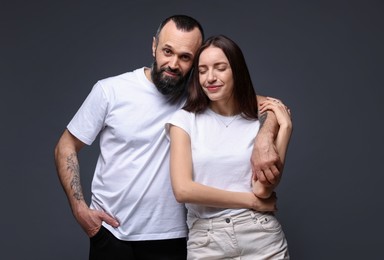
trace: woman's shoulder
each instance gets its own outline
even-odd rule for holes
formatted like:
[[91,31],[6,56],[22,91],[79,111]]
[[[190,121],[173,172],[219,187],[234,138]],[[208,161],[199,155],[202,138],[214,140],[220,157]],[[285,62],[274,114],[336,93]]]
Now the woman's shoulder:
[[177,110],[174,114],[173,117],[191,118],[194,118],[195,117],[195,113],[193,112],[186,111],[185,109],[181,109]]

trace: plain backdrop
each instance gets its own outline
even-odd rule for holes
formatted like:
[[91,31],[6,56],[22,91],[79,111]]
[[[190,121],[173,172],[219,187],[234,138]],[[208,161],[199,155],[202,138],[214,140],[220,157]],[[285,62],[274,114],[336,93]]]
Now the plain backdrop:
[[[285,230],[293,260],[366,259],[382,259],[383,254],[384,210],[382,190],[383,174],[383,114],[384,5],[382,0],[354,1],[263,1],[183,0],[153,1],[0,1],[0,84],[1,88],[0,161],[1,180],[0,184],[1,214],[0,259],[50,260],[87,259],[89,240],[74,219],[56,174],[53,157],[53,149],[60,135],[97,80],[152,64],[151,42],[158,25],[164,18],[174,14],[188,14],[199,20],[205,28],[206,35],[223,34],[235,40],[243,50],[257,93],[282,99],[290,108],[293,114],[294,130],[289,149],[283,179],[278,190],[278,216]],[[90,199],[90,185],[98,151],[97,142],[80,153],[81,176],[86,199]]]

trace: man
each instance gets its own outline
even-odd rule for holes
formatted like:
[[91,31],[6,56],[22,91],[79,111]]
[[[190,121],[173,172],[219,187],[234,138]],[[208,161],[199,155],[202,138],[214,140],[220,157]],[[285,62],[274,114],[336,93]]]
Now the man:
[[[185,212],[184,205],[177,203],[173,195],[169,178],[169,142],[166,138],[164,124],[173,113],[183,105],[185,89],[195,53],[202,43],[204,35],[201,25],[191,17],[178,15],[166,19],[160,26],[153,40],[152,48],[154,59],[152,68],[141,68],[131,72],[97,82],[79,110],[69,124],[60,139],[55,149],[55,159],[59,178],[69,201],[74,217],[90,238],[90,259],[185,259],[187,230],[185,224]],[[257,136],[260,146],[255,146],[253,161],[258,178],[272,183],[279,178],[279,161],[273,143],[275,130],[268,129],[277,127],[276,123],[267,119]],[[100,133],[100,152],[92,184],[92,197],[90,207],[86,204],[82,192],[77,154],[85,144],[90,145]]]

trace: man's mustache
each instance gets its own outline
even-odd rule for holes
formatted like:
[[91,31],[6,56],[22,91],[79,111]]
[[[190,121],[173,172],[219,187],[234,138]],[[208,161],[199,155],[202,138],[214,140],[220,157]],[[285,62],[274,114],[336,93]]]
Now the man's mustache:
[[167,68],[163,68],[162,67],[161,72],[169,72],[179,75],[177,76],[182,76],[181,72],[177,69],[173,69],[169,67],[165,67]]

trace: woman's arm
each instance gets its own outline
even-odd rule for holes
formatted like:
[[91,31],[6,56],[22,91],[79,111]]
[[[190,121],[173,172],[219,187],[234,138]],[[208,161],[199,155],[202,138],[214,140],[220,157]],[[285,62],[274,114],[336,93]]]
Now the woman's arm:
[[181,203],[191,203],[214,207],[227,208],[248,208],[260,211],[274,211],[275,208],[276,199],[274,195],[267,199],[261,199],[257,197],[251,192],[232,192],[207,186],[193,181],[193,171],[192,162],[191,143],[189,135],[182,129],[176,126],[170,125],[170,132],[171,146],[170,157],[171,155],[170,164],[171,180],[174,194],[177,201]]

